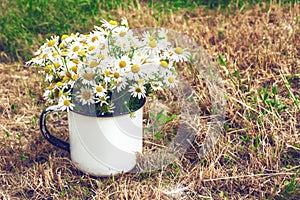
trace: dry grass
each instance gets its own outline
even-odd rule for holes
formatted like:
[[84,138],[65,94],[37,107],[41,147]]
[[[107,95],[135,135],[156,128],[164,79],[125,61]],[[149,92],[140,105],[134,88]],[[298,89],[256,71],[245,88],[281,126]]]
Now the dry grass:
[[[117,15],[127,17],[134,27],[155,26],[159,23],[164,27],[185,33],[197,39],[215,61],[224,81],[224,85],[226,89],[227,107],[225,131],[218,141],[215,149],[199,161],[197,153],[192,149],[178,161],[155,172],[121,175],[116,177],[102,178],[92,177],[81,172],[72,164],[68,154],[48,144],[41,136],[38,126],[38,117],[43,108],[41,76],[36,68],[27,68],[21,64],[0,65],[1,100],[0,111],[2,115],[1,122],[0,193],[1,199],[198,199],[300,199],[300,181],[298,173],[300,169],[300,103],[294,102],[293,97],[300,99],[300,12],[299,5],[294,5],[289,9],[274,5],[269,7],[263,6],[232,14],[210,13],[200,9],[194,13],[182,11],[178,14],[164,15],[164,22],[151,18],[151,10],[138,9],[131,12],[115,11]],[[52,116],[55,131],[67,137],[66,115]],[[288,108],[279,110],[279,104],[267,104],[275,98]],[[199,134],[194,143],[194,150],[200,144],[202,139]],[[260,96],[260,90],[262,95],[267,92],[271,95],[264,99]],[[271,93],[274,85],[278,86],[276,95]],[[220,54],[224,61],[220,63]],[[207,104],[202,98],[201,104]]]

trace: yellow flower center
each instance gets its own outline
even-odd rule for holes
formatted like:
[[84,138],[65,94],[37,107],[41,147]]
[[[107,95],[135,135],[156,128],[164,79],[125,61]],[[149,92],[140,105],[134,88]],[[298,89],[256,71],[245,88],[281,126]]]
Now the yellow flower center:
[[50,47],[54,45],[55,45],[56,41],[57,40],[52,39],[54,40],[50,40],[47,42],[47,46]]
[[89,81],[91,81],[94,77],[94,73],[87,73],[83,75],[83,78]]
[[78,79],[79,75],[78,74],[74,74],[72,78],[73,81],[76,81]]
[[121,85],[121,82],[114,82],[114,86],[118,87],[119,86]]
[[76,64],[79,64],[79,60],[75,59],[73,59],[72,62]]
[[93,41],[91,42],[94,42],[99,39],[98,36],[93,36],[91,40]]
[[103,87],[101,86],[97,86],[96,89],[97,92],[102,92],[103,91]]
[[106,46],[104,46],[106,45],[102,43],[100,49],[100,50],[104,50]]
[[52,67],[52,65],[47,65],[45,68],[45,72],[48,73],[51,71]]
[[77,52],[79,50],[79,46],[75,46],[74,48],[73,46],[73,52]]
[[174,83],[175,79],[173,77],[169,77],[168,79],[169,83]]
[[125,31],[121,31],[119,35],[120,37],[124,37],[126,34],[126,32]]
[[80,56],[85,56],[86,54],[86,52],[84,51],[79,51],[78,54]]
[[176,54],[182,54],[183,53],[183,49],[180,47],[176,47],[174,51]]
[[143,92],[142,91],[140,87],[136,87],[138,88],[135,88],[135,92],[139,93]]
[[116,79],[120,77],[120,73],[116,72],[114,72],[114,78],[116,78]]
[[95,49],[95,46],[89,46],[88,51],[91,51]]
[[68,52],[66,51],[62,51],[61,56],[67,56],[68,54]]
[[58,95],[58,97],[61,97],[63,93],[63,91],[61,90],[59,90]]
[[55,88],[51,85],[46,88],[49,90],[53,90]]
[[70,106],[71,102],[67,99],[65,99],[63,103],[65,106]]
[[134,73],[138,73],[140,70],[140,66],[136,64],[134,64],[133,66],[132,64],[131,71]]
[[90,99],[92,95],[91,94],[89,91],[84,91],[82,94],[83,99],[88,100]]
[[166,61],[162,60],[161,62],[160,60],[160,66],[164,67],[165,68],[169,67],[168,66],[168,63]]
[[157,83],[152,83],[152,86],[157,87],[159,87],[159,84]]
[[53,52],[52,55],[54,57],[60,54],[57,53],[59,52]]
[[90,68],[93,68],[97,66],[98,64],[99,63],[95,60],[94,60],[90,62]]
[[60,67],[60,65],[57,61],[54,65],[56,69]]
[[107,77],[111,75],[111,71],[107,70],[104,71],[104,72]]
[[70,72],[66,72],[66,76],[70,78],[71,77],[71,73]]
[[65,34],[63,36],[62,34],[61,40],[64,40],[68,38],[69,36]]
[[106,101],[105,97],[101,97],[100,100],[100,101],[105,102]]
[[67,76],[63,77],[62,83],[63,81],[64,83],[69,81],[70,79],[70,77]]
[[119,62],[120,69],[121,68],[127,67],[126,66],[126,62],[122,60],[122,61]]
[[76,73],[77,71],[77,66],[72,66],[70,69],[74,72]]
[[105,58],[106,57],[102,54],[99,54],[98,57],[99,59],[104,60]]
[[146,58],[142,58],[142,60],[141,58],[142,64],[148,63],[147,62]]
[[153,40],[148,43],[148,44],[151,48],[155,48],[157,46],[155,41]]
[[58,87],[60,87],[64,84],[61,82],[57,82],[56,85]]
[[111,21],[110,19],[109,24],[116,26],[119,24],[115,21],[113,20],[112,19]]

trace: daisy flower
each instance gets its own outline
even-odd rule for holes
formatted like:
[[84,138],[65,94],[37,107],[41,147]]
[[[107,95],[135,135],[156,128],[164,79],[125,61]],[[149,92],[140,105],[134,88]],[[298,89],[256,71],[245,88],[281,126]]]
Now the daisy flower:
[[[107,112],[112,113],[114,113],[115,106],[114,103],[109,103],[111,104],[108,104],[106,108],[107,110]],[[103,112],[103,114],[104,114],[104,113]]]
[[49,48],[51,48],[57,46],[59,43],[59,36],[51,36],[51,38],[47,40],[47,41],[44,45],[44,47]]
[[79,41],[77,41],[73,42],[69,47],[68,45],[68,57],[71,58],[75,58],[82,57],[86,55],[86,51],[85,49],[86,47],[82,45],[83,44]]
[[76,97],[82,104],[82,105],[89,104],[87,105],[94,104],[95,102],[94,98],[94,94],[93,90],[92,90],[87,87],[82,87],[78,93]]
[[154,73],[157,71],[157,67],[155,67],[155,65],[148,60],[146,59],[149,57],[141,52],[140,52],[132,58],[132,60],[130,68],[130,72],[126,75],[129,80],[137,80],[142,79],[146,81],[150,80],[149,79],[152,75]]
[[141,69],[142,71],[142,63],[139,61],[135,62],[133,62],[130,66],[130,71],[127,75],[127,78],[130,80],[137,80],[141,78],[143,73],[142,73]]
[[151,82],[151,84],[150,84],[152,89],[155,91],[162,90],[163,90],[162,87],[163,86],[162,82],[158,81],[154,81],[156,82]]
[[169,72],[173,67],[173,65],[166,60],[160,60],[159,65],[159,71],[163,73],[165,72]]
[[123,72],[119,69],[117,70],[112,71],[112,79],[110,79],[114,82],[122,82],[123,76],[124,76],[124,72]]
[[70,97],[63,95],[62,95],[59,100],[58,105],[62,107],[60,109],[63,111],[68,110],[66,111],[73,110],[74,106],[73,102],[72,104],[71,101],[71,97]]
[[107,21],[103,19],[102,21],[101,19],[102,26],[101,27],[107,30],[111,30],[119,25],[118,22],[117,22],[113,20]]
[[171,88],[175,86],[179,81],[178,81],[176,76],[172,74],[168,74],[164,79],[163,81],[167,86]]
[[141,46],[144,46],[142,50],[143,53],[150,55],[158,55],[158,54],[161,50],[160,46],[158,44],[158,40],[156,38],[155,33],[151,34],[147,31],[143,34],[143,38],[142,41]]
[[170,49],[169,53],[170,55],[170,61],[173,62],[183,62],[189,60],[190,54],[191,56],[190,52],[187,51],[187,49],[183,49],[182,47],[178,47]]
[[43,95],[44,99],[48,101],[49,102],[53,103],[54,102],[53,98],[51,98],[53,95],[55,89],[54,88],[51,84],[50,86],[48,86]]
[[53,58],[53,53],[57,51],[58,47],[59,37],[57,36],[53,36],[49,39],[47,39],[46,43],[43,44],[39,49],[39,50],[34,53],[36,57],[27,63],[28,64],[34,64],[41,65],[41,66],[48,62],[46,61],[48,60],[52,60]]
[[[116,45],[117,45],[116,47],[121,49],[121,51],[125,53],[126,52],[130,51],[130,49],[132,45],[131,37],[127,35],[127,32],[120,32],[118,35],[113,38],[113,41],[114,39]],[[120,35],[122,36],[119,36]]]
[[78,33],[74,34],[73,32],[71,35],[63,35],[61,38],[61,42],[60,47],[67,47],[73,43],[75,41],[76,41],[80,34]]
[[103,71],[104,79],[103,79],[106,84],[109,84],[110,83],[112,79],[113,73],[111,69],[107,67],[108,68],[103,69]]
[[95,30],[88,35],[87,39],[86,43],[87,41],[87,44],[97,44],[97,43],[102,41],[103,39],[104,41],[104,37],[106,34],[104,32],[99,30],[99,27],[95,27],[96,30]]
[[84,68],[86,69],[81,69],[78,73],[81,78],[82,83],[88,85],[94,85],[95,83],[95,78],[96,74],[94,70],[91,68]]
[[159,40],[158,39],[159,45],[162,48],[160,49],[167,50],[170,45],[171,47],[171,43],[168,40],[168,30],[164,29],[159,29],[157,32]]
[[54,80],[55,77],[53,72],[49,73],[47,73],[45,77],[45,80],[49,83],[53,82],[51,81]]
[[107,90],[105,88],[102,84],[99,84],[94,87],[94,92],[97,97],[101,97],[106,95]]
[[121,81],[117,82],[113,82],[112,89],[116,89],[117,91],[118,92],[119,92],[125,89],[128,84],[126,81]]
[[110,97],[107,96],[103,96],[99,98],[100,106],[101,106],[105,105],[103,104],[108,105],[107,99]]
[[163,39],[167,40],[168,36],[167,38],[168,32],[168,30],[166,29],[161,29],[163,28],[160,29],[157,31],[158,35],[158,37]]
[[145,45],[146,44],[152,40],[154,39],[150,33],[149,31],[145,31],[142,35],[142,41]]
[[113,20],[108,21],[104,20],[100,21],[103,23],[102,26],[105,29],[109,31],[112,31],[110,32],[114,35],[117,35],[122,32],[126,32],[128,29],[128,22],[126,18],[122,18],[122,20],[120,24],[117,22]]
[[137,36],[135,35],[134,34],[132,30],[128,30],[126,31],[122,31],[113,37],[113,39],[118,47],[121,47],[122,51],[125,52],[129,52],[133,49],[135,49],[140,46],[141,46],[141,43]]
[[131,95],[134,97],[138,97],[138,99],[145,98],[146,96],[145,86],[139,84],[135,84],[131,86],[129,86],[129,92],[131,92]]
[[127,73],[131,70],[130,67],[130,62],[131,64],[130,58],[126,55],[125,55],[120,58],[115,60],[114,65],[113,65],[115,69],[120,71],[124,73],[127,72]]

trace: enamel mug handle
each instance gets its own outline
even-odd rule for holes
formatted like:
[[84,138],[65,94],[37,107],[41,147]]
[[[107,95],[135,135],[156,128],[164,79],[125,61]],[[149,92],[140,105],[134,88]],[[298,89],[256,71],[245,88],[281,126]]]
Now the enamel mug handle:
[[70,152],[70,145],[69,143],[57,138],[51,134],[47,128],[46,121],[46,117],[49,113],[54,112],[60,111],[60,106],[54,105],[56,106],[51,106],[44,110],[40,116],[40,129],[45,139],[53,145],[69,152]]

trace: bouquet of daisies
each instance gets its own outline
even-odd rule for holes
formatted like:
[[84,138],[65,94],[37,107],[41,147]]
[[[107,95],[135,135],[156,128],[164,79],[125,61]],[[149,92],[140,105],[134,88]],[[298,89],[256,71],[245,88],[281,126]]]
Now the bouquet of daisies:
[[[60,106],[61,110],[76,110],[76,105],[89,106],[96,105],[98,110],[102,113],[113,113],[119,103],[129,106],[136,103],[145,98],[148,92],[161,90],[165,87],[173,87],[178,81],[176,79],[177,73],[175,63],[186,61],[190,58],[190,53],[184,47],[172,47],[167,37],[168,32],[164,29],[143,32],[141,37],[136,36],[133,31],[129,29],[127,20],[124,17],[121,22],[102,20],[102,24],[100,27],[96,26],[93,31],[88,34],[82,34],[78,33],[69,35],[53,36],[44,43],[35,54],[35,57],[28,61],[27,64],[41,66],[45,76],[46,86],[44,96],[48,103]],[[127,100],[122,101],[122,97],[128,95],[134,100],[129,105]]]

